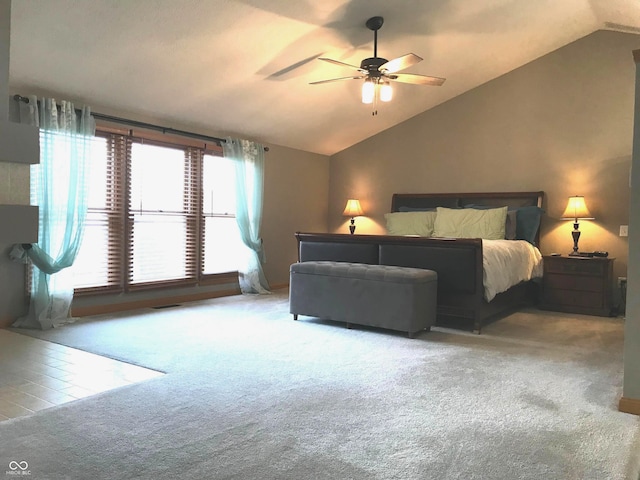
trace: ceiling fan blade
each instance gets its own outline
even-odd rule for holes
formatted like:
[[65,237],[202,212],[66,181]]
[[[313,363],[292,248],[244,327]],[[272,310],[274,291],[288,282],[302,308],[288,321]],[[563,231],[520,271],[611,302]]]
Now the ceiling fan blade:
[[345,80],[354,79],[360,79],[365,78],[367,77],[363,75],[361,76],[352,76],[336,78],[312,82],[310,82],[310,85],[322,84],[327,83]]
[[423,85],[440,86],[445,82],[444,78],[435,77],[416,74],[392,74],[390,75],[384,75],[388,78],[395,81],[406,83]]
[[412,53],[410,53],[388,61],[379,67],[379,71],[386,73],[393,73],[407,68],[423,60],[422,58]]
[[357,66],[349,64],[339,61],[328,58],[327,58],[322,57],[318,59],[324,61],[337,65],[346,67],[357,70],[363,73],[367,73],[367,70],[365,70]]

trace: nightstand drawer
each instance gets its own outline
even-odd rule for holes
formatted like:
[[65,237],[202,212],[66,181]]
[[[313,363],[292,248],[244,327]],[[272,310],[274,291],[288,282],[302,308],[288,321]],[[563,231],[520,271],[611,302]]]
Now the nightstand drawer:
[[562,256],[543,256],[544,266],[543,286],[539,308],[564,312],[608,316],[612,314],[612,297],[613,257],[601,258]]
[[558,289],[556,290],[546,290],[544,293],[544,300],[546,304],[563,306],[594,308],[601,308],[603,305],[603,295],[599,293],[585,291],[565,290]]
[[552,257],[548,257],[544,259],[544,266],[545,272],[554,273],[579,274],[593,275],[600,276],[604,274],[607,267],[607,262],[588,259],[579,259],[581,258],[568,259],[560,257],[556,258]]
[[549,274],[544,277],[544,289],[557,289],[574,290],[596,292],[601,292],[603,288],[603,280],[601,277],[583,276],[563,274]]

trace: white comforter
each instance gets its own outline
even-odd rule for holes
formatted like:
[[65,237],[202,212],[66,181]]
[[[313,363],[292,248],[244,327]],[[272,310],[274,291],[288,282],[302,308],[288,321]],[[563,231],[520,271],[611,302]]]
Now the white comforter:
[[491,301],[496,295],[521,282],[530,280],[534,278],[542,277],[542,256],[539,250],[528,242],[523,240],[483,240],[483,280],[486,300]]

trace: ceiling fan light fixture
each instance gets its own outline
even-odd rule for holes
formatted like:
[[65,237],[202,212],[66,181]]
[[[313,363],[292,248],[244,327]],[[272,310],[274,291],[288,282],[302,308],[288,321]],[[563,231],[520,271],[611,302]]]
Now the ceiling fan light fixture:
[[380,85],[380,100],[384,102],[388,102],[391,101],[393,94],[393,90],[389,82],[385,82]]
[[362,86],[362,103],[369,104],[373,103],[375,95],[375,85],[371,79],[366,79]]

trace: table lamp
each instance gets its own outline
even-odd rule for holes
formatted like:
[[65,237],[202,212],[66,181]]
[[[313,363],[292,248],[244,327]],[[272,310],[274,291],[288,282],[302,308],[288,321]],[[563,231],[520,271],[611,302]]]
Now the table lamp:
[[354,216],[358,216],[363,215],[363,211],[360,205],[359,200],[355,199],[349,199],[346,204],[343,214],[345,216],[351,217],[349,228],[351,234],[354,234],[356,228]]
[[593,220],[594,218],[589,211],[585,203],[583,196],[574,196],[569,197],[567,206],[562,216],[563,220],[574,220],[574,229],[572,232],[572,236],[574,244],[573,248],[573,252],[568,255],[575,256],[579,255],[578,250],[578,243],[581,233],[579,230],[579,224],[578,220]]

